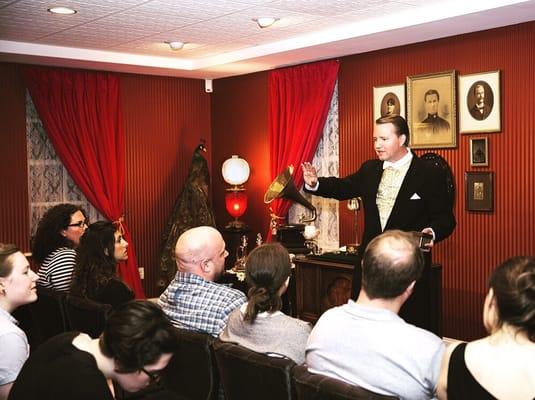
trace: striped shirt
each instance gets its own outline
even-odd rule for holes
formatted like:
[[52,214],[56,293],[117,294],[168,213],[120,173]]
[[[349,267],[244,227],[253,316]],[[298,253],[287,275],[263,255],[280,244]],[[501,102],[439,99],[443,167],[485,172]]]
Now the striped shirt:
[[197,275],[189,273],[178,272],[168,287],[160,297],[158,303],[175,326],[184,329],[204,332],[216,337],[224,328],[231,312],[246,302],[245,295],[240,291],[221,284],[208,281]]
[[43,262],[38,272],[38,279],[37,284],[40,286],[52,289],[58,291],[67,291],[69,290],[76,259],[76,250],[67,247],[63,247],[54,251],[47,256]]

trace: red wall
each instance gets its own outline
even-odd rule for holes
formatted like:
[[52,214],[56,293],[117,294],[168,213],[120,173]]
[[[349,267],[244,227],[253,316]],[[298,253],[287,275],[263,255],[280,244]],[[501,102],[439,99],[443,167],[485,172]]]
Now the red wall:
[[[459,135],[457,148],[434,150],[449,162],[454,174],[457,187],[455,213],[459,224],[452,237],[436,246],[433,259],[443,265],[444,334],[449,337],[469,339],[485,335],[480,319],[488,274],[498,263],[511,256],[521,254],[535,255],[535,169],[533,165],[535,146],[531,116],[534,108],[533,97],[535,90],[535,22],[525,24],[342,58],[339,79],[340,175],[351,173],[365,160],[375,156],[372,147],[372,100],[373,86],[404,82],[406,76],[454,69],[461,74],[498,70],[502,71],[502,132],[489,134],[489,167],[476,169],[480,171],[493,171],[495,175],[495,210],[491,213],[465,212],[464,172],[470,170],[468,154],[470,135]],[[258,93],[266,93],[267,72],[256,75],[225,80],[224,93],[215,99],[212,106],[214,118],[214,142],[221,141],[214,154],[214,160],[227,156],[237,147],[256,150],[259,143],[268,144],[268,133],[264,115],[265,103],[258,99]],[[353,241],[353,218],[345,206],[341,206],[341,244]],[[264,207],[259,211],[247,210],[250,224],[260,231],[268,226]],[[249,186],[258,179],[259,197],[266,190],[269,180],[267,172],[263,175],[251,176]],[[264,152],[257,158],[247,158],[250,164],[267,170],[270,161]],[[232,141],[218,140],[217,135],[223,135],[223,126],[233,127]],[[262,137],[250,135],[253,126],[265,126],[258,132]],[[257,121],[243,118],[244,113],[257,116]],[[225,212],[218,208],[218,216]],[[251,85],[247,91],[243,85]],[[227,104],[230,97],[233,105]]]
[[132,233],[139,265],[145,268],[145,278],[143,282],[146,295],[150,297],[159,295],[160,291],[157,286],[159,258],[163,230],[187,176],[193,152],[202,139],[206,139],[206,145],[209,151],[206,156],[210,165],[211,153],[210,104],[210,95],[204,92],[204,81],[139,75],[121,75],[121,91],[126,147],[126,179],[125,208],[126,218]]

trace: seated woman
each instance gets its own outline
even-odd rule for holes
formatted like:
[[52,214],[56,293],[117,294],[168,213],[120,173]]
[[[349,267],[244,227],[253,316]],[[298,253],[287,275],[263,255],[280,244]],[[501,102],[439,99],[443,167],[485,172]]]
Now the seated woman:
[[112,222],[99,221],[90,225],[81,239],[77,252],[76,264],[71,284],[70,295],[84,297],[99,303],[110,304],[114,308],[133,299],[135,294],[117,277],[117,263],[128,259],[128,244]]
[[18,307],[33,302],[37,300],[36,286],[37,276],[31,269],[25,256],[13,245],[0,243],[0,400],[6,400],[14,382],[29,354],[29,348],[27,338],[24,332],[17,326],[17,322],[10,314]]
[[280,311],[282,304],[281,298],[288,286],[291,269],[290,257],[286,249],[278,243],[265,244],[254,249],[249,255],[246,262],[246,280],[249,286],[248,297],[248,302],[231,313],[226,327],[220,335],[220,340],[234,342],[257,352],[282,354],[299,364],[303,363],[305,359],[305,346],[312,327],[306,322],[287,316]]
[[147,301],[132,301],[119,307],[110,314],[103,332],[100,338],[93,339],[87,335],[77,332],[69,332],[58,335],[41,345],[30,357],[22,369],[11,391],[10,400],[24,400],[28,399],[55,400],[69,399],[86,400],[113,400],[114,396],[111,381],[115,382],[128,392],[137,392],[158,379],[161,372],[168,364],[178,344],[176,332],[164,313],[157,305]]
[[38,285],[44,287],[59,291],[68,291],[70,284],[76,256],[75,248],[79,245],[80,239],[87,227],[86,212],[79,207],[71,204],[60,204],[49,209],[43,216],[39,223],[32,241],[32,257],[40,264]]
[[516,257],[503,262],[491,275],[489,283],[490,287],[484,303],[483,314],[483,322],[490,336],[473,342],[453,345],[447,349],[442,363],[442,368],[437,389],[439,399],[531,399],[535,398],[535,257]]

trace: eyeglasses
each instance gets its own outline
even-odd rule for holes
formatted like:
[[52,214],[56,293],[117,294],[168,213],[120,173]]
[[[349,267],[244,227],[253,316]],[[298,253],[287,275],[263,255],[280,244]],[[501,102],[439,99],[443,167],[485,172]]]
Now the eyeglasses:
[[80,228],[84,226],[88,226],[89,221],[87,219],[75,223],[69,224],[68,223],[67,227],[78,227]]
[[161,375],[161,371],[148,371],[144,368],[142,366],[141,371],[143,371],[149,378],[151,383],[157,382],[160,379]]

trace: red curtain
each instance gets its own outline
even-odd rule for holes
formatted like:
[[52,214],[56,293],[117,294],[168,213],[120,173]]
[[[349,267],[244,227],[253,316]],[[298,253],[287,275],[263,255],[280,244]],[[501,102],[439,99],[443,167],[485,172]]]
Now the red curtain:
[[[34,103],[49,137],[58,155],[73,179],[89,201],[110,221],[119,221],[123,215],[124,201],[125,149],[120,96],[119,79],[114,74],[51,68],[29,67],[24,70],[25,81]],[[139,275],[134,248],[127,225],[123,220],[124,237],[130,244],[128,251],[129,257],[126,263],[119,263],[119,274],[135,293],[137,298],[145,298]]]
[[[330,105],[339,67],[338,61],[332,60],[275,70],[269,73],[269,108],[270,154],[270,171],[272,180],[290,164],[294,165],[293,179],[298,189],[303,183],[303,174],[300,165],[305,161],[311,161],[321,137]],[[277,199],[272,204],[273,213],[281,217],[286,217],[290,206],[290,201]],[[268,233],[268,241],[271,236],[271,229]]]

